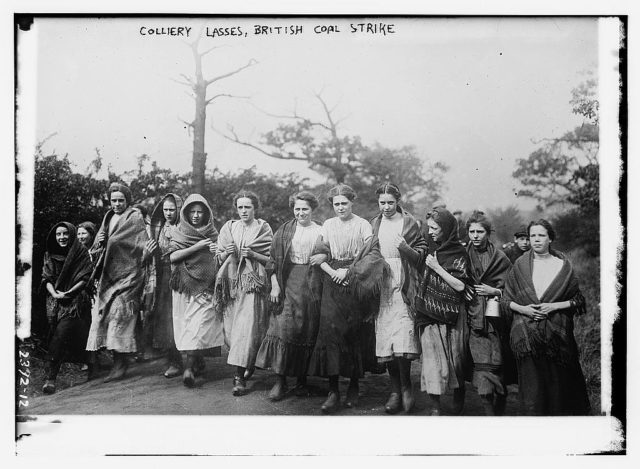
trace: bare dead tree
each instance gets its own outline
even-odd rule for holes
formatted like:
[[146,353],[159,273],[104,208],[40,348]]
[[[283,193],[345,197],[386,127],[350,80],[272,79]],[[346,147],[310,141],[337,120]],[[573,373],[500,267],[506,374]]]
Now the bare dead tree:
[[258,108],[254,105],[258,110],[271,117],[282,119],[293,120],[294,124],[279,124],[275,130],[266,133],[262,144],[256,144],[244,139],[240,139],[232,125],[227,126],[227,133],[218,132],[225,138],[233,142],[253,149],[269,157],[284,160],[306,161],[311,168],[327,175],[337,183],[343,183],[348,175],[354,173],[359,167],[359,157],[365,148],[362,144],[359,137],[339,136],[339,125],[344,119],[335,120],[334,114],[336,106],[330,109],[322,95],[322,91],[313,93],[323,111],[323,120],[315,120],[298,114],[296,105],[292,113],[281,115],[270,113]]
[[233,70],[208,79],[204,78],[202,70],[202,60],[206,55],[222,46],[211,47],[202,52],[199,51],[199,42],[202,35],[202,30],[196,40],[190,43],[186,43],[191,49],[195,66],[195,72],[193,78],[184,74],[180,74],[181,80],[172,80],[190,88],[192,92],[187,94],[195,101],[195,118],[190,122],[180,119],[187,127],[189,131],[193,130],[192,182],[194,192],[203,193],[204,189],[205,173],[207,154],[205,150],[205,127],[207,106],[217,99],[222,97],[237,98],[247,98],[224,93],[219,93],[207,98],[207,90],[209,86],[219,81],[232,76],[258,63],[255,59],[251,59],[244,65]]

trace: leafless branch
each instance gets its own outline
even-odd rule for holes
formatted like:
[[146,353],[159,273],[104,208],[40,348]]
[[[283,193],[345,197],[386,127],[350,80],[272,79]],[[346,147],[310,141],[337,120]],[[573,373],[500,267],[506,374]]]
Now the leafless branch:
[[212,51],[216,49],[222,48],[228,46],[226,45],[222,45],[218,46],[214,46],[199,54],[202,58],[203,57]]
[[243,70],[252,66],[258,63],[255,59],[251,59],[247,64],[237,69],[230,72],[226,73],[205,81],[205,85],[207,86],[215,82],[228,77],[236,74]]
[[325,124],[321,122],[312,121],[305,117],[298,115],[295,108],[293,114],[289,115],[274,114],[264,110],[252,103],[251,104],[254,108],[268,116],[281,119],[291,119],[308,122],[312,126],[321,127],[327,130],[332,131],[330,127]]
[[240,140],[233,127],[228,124],[227,128],[232,135],[231,137],[223,133],[212,127],[215,132],[222,136],[226,139],[233,142],[253,149],[267,156],[278,159],[285,160],[291,160],[308,161],[306,157],[302,157],[289,154],[289,156],[286,156],[281,153],[277,152],[270,152],[258,146],[246,141]]
[[193,88],[193,85],[187,82],[182,81],[172,78],[170,78],[171,80],[177,83],[188,87]]
[[241,99],[250,99],[250,96],[239,96],[228,94],[222,93],[220,94],[214,95],[214,96],[207,100],[206,99],[205,105],[209,105],[212,101],[220,97],[225,97]]

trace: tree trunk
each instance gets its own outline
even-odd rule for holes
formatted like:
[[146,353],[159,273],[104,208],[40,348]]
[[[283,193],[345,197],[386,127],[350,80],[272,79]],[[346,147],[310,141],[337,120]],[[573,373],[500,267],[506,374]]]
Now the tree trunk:
[[200,194],[204,194],[206,159],[207,155],[204,150],[205,134],[206,108],[206,85],[199,83],[195,90],[196,97],[195,100],[196,105],[195,116],[193,123],[194,138],[193,139],[192,176],[193,192]]

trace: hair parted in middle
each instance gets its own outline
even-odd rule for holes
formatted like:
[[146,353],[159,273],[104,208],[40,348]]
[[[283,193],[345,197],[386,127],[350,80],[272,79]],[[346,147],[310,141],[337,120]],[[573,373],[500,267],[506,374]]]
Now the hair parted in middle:
[[245,190],[244,189],[235,194],[233,200],[233,207],[236,208],[238,199],[243,198],[248,198],[251,200],[254,210],[258,210],[260,207],[260,201],[258,195],[251,191]]
[[301,191],[289,197],[289,207],[292,208],[294,207],[296,201],[299,200],[307,202],[312,210],[315,210],[319,204],[318,199],[312,192],[308,191]]
[[555,231],[549,221],[545,219],[541,218],[530,222],[527,228],[527,234],[530,235],[530,231],[533,226],[541,226],[545,228],[550,240],[554,241],[556,237]]
[[398,203],[401,199],[401,193],[397,185],[389,182],[385,182],[376,189],[375,194],[378,196],[382,194],[389,194],[393,196]]
[[352,202],[356,200],[357,196],[356,192],[349,186],[345,184],[338,184],[333,187],[328,191],[327,196],[327,200],[331,203],[333,203],[333,198],[336,196],[343,196]]

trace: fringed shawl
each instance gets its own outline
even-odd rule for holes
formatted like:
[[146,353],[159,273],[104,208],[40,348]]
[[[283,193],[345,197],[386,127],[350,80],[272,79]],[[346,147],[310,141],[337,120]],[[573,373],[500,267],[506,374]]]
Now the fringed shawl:
[[[401,261],[403,272],[403,284],[401,290],[404,302],[408,305],[411,313],[415,318],[415,298],[420,284],[419,265],[428,249],[427,243],[422,235],[420,227],[416,220],[410,213],[398,206],[398,212],[402,214],[403,222],[402,235],[411,250],[400,250]],[[377,239],[382,218],[382,213],[371,220],[373,235]]]
[[[474,296],[469,270],[469,258],[466,250],[459,241],[457,221],[451,213],[443,209],[439,209],[437,222],[442,230],[442,240],[434,251],[437,259],[442,268],[454,277],[465,283],[465,290],[461,292],[455,291],[439,274],[425,266],[424,275],[419,294],[423,302],[423,311],[417,310],[416,327],[434,323],[434,318],[444,317],[447,312],[456,312],[459,316],[466,308],[466,303],[472,300]],[[456,322],[451,320],[452,324]]]
[[[216,243],[219,234],[213,224],[213,213],[206,199],[198,194],[193,194],[188,197],[181,208],[180,219],[177,230],[173,230],[169,252],[186,249],[205,239],[209,239]],[[216,269],[215,255],[208,250],[202,249],[183,259],[174,264],[170,282],[171,288],[180,293],[186,293],[195,297],[205,291],[213,290],[215,281]],[[206,221],[202,226],[195,228],[188,220],[188,207],[196,203],[202,204],[208,212]]]
[[[42,276],[42,287],[46,286],[46,283],[51,283],[56,291],[66,292],[80,282],[84,282],[88,284],[74,294],[73,298],[58,300],[48,297],[47,306],[47,314],[48,318],[78,317],[89,300],[90,285],[88,283],[92,273],[93,267],[88,251],[78,240],[75,226],[67,222],[59,222],[51,229],[47,237]],[[56,229],[62,226],[68,229],[69,235],[68,248],[62,251],[55,238]]]
[[[109,310],[114,300],[120,296],[119,304],[127,305],[130,310],[137,309],[134,305],[139,305],[142,298],[142,290],[145,279],[145,271],[143,257],[145,245],[148,239],[145,222],[142,213],[137,208],[129,207],[121,215],[115,225],[111,234],[109,234],[109,223],[114,214],[113,210],[109,210],[104,218],[99,232],[105,232],[104,248],[97,263],[95,273],[99,272],[98,299],[98,308],[99,314]],[[100,244],[96,242],[93,247],[99,248]]]
[[[578,280],[569,261],[561,252],[552,251],[553,255],[564,261],[560,271],[553,280],[541,298],[537,297],[532,279],[533,258],[534,254],[532,250],[519,258],[508,275],[501,304],[501,308],[504,315],[512,316],[510,339],[512,349],[517,359],[527,356],[544,356],[560,364],[570,364],[575,358],[575,340],[573,336],[573,314],[582,314],[586,312],[586,303],[580,291]],[[513,313],[509,306],[510,302],[524,305],[559,302],[571,301],[571,308],[554,312],[548,315],[546,320],[536,321],[527,316]]]
[[[474,284],[485,284],[498,289],[503,290],[506,278],[511,266],[506,254],[496,248],[491,242],[487,242],[487,250],[489,257],[489,262],[487,268],[483,270],[479,263],[475,248],[471,242],[467,247],[470,261],[470,274]],[[488,297],[477,295],[469,305],[468,312],[469,324],[472,329],[477,330],[484,330],[486,325],[485,322],[485,315]]]
[[273,233],[268,223],[260,219],[255,219],[259,226],[258,230],[253,239],[246,239],[243,246],[236,246],[233,237],[233,228],[243,221],[237,220],[230,220],[222,227],[218,241],[218,255],[222,254],[228,246],[234,246],[235,250],[233,254],[228,255],[220,267],[215,279],[214,304],[217,312],[221,313],[236,297],[238,289],[246,293],[256,293],[265,294],[268,288],[268,282],[267,273],[264,265],[255,259],[240,258],[240,249],[245,246],[258,253],[268,257],[273,237]]
[[[285,266],[289,260],[289,251],[298,225],[296,220],[294,219],[283,224],[274,234],[270,249],[270,259],[266,267],[267,274],[269,277],[274,273],[283,294],[286,286],[286,279],[284,278]],[[318,266],[314,266],[309,269],[309,276],[307,282],[313,301],[320,301],[322,288],[321,271]]]

